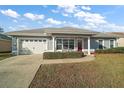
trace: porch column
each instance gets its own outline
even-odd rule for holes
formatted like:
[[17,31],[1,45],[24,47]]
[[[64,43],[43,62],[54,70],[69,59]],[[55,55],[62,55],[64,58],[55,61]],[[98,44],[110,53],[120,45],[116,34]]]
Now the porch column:
[[90,37],[88,37],[88,55],[90,55]]
[[17,55],[19,55],[19,39],[17,37],[16,42],[17,51],[16,49],[17,52]]
[[55,37],[54,36],[52,37],[53,43],[53,52],[55,52]]

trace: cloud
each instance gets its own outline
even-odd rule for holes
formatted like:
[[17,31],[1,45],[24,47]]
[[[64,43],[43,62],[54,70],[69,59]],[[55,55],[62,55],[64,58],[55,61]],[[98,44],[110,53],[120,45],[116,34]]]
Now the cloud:
[[75,17],[79,19],[80,21],[85,22],[83,25],[79,25],[79,27],[88,29],[98,31],[106,31],[104,32],[110,31],[114,31],[112,32],[116,31],[117,32],[122,31],[120,32],[124,31],[124,26],[119,25],[112,23],[109,22],[105,19],[107,18],[103,16],[99,13],[97,13],[87,12],[82,11],[75,13],[74,16]]
[[124,26],[115,24],[113,23],[108,23],[106,24],[102,26],[102,24],[100,27],[102,32],[103,31],[110,32],[110,31],[117,32],[123,32],[124,30]]
[[42,5],[42,7],[47,8],[47,5]]
[[18,18],[20,16],[17,12],[10,9],[6,10],[1,10],[0,12],[5,15],[13,18]]
[[51,10],[52,13],[59,13],[59,11],[57,10]]
[[86,22],[96,24],[105,24],[106,23],[105,19],[106,18],[101,15],[97,13],[93,13],[81,11],[82,12],[79,12],[75,14],[74,13],[74,17],[78,17],[80,19],[84,20]]
[[64,25],[66,26],[73,27],[80,28],[80,25],[79,24],[71,23],[73,22],[68,22]]
[[15,31],[17,29],[14,27],[10,26],[7,28],[11,31]]
[[13,22],[18,23],[18,21],[17,20],[13,20]]
[[67,13],[73,13],[78,10],[77,9],[75,6],[76,5],[59,5],[57,6],[61,9],[65,9],[63,10]]
[[88,10],[88,11],[92,9],[88,6],[82,6],[81,8],[84,10]]
[[10,26],[7,28],[11,31],[22,30],[27,29],[31,29],[31,26],[30,28],[25,25],[19,25],[15,26]]
[[62,15],[66,17],[70,15],[66,13],[62,13]]
[[58,25],[62,24],[62,22],[57,20],[54,20],[53,18],[49,18],[45,21],[47,21],[47,23],[51,24]]
[[36,14],[29,13],[25,13],[24,15],[25,17],[34,21],[36,20],[40,20],[44,19],[45,16],[41,14],[40,15]]
[[74,5],[58,5],[57,9],[55,11],[55,9],[51,11],[54,13],[59,13],[66,17],[68,17],[72,15],[74,13],[80,11],[79,7]]

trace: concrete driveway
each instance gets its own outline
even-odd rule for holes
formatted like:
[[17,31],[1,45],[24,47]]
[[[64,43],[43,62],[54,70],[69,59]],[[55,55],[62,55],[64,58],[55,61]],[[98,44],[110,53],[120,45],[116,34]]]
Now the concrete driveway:
[[37,71],[39,67],[43,60],[42,55],[20,55],[22,56],[17,56],[5,59],[5,60],[0,61],[0,87],[3,88],[22,88],[20,87],[24,88],[28,87],[35,75],[35,74]]

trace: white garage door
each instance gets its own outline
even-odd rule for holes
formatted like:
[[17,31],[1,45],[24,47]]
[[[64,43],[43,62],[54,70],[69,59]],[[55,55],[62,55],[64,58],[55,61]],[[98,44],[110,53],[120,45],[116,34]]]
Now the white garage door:
[[23,39],[25,40],[21,40],[21,49],[20,54],[40,54],[47,50],[47,42],[46,44],[47,40],[45,39]]

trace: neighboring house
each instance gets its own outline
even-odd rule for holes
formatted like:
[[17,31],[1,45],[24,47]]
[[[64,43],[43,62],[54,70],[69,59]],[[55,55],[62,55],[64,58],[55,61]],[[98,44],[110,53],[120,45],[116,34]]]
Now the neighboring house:
[[117,42],[118,47],[124,47],[124,32],[109,32],[110,35],[114,35],[118,37]]
[[0,52],[7,52],[11,51],[11,46],[12,46],[11,42],[11,38],[6,35],[2,33],[0,33]]
[[17,31],[6,33],[11,36],[12,36],[12,52],[17,55],[20,54],[40,54],[44,52],[54,52],[58,51],[62,52],[69,51],[82,51],[86,53],[84,54],[89,54],[96,49],[103,49],[116,47],[116,39],[117,37],[103,33],[82,29],[70,27],[64,27],[62,28],[49,28],[37,29],[29,30]]

